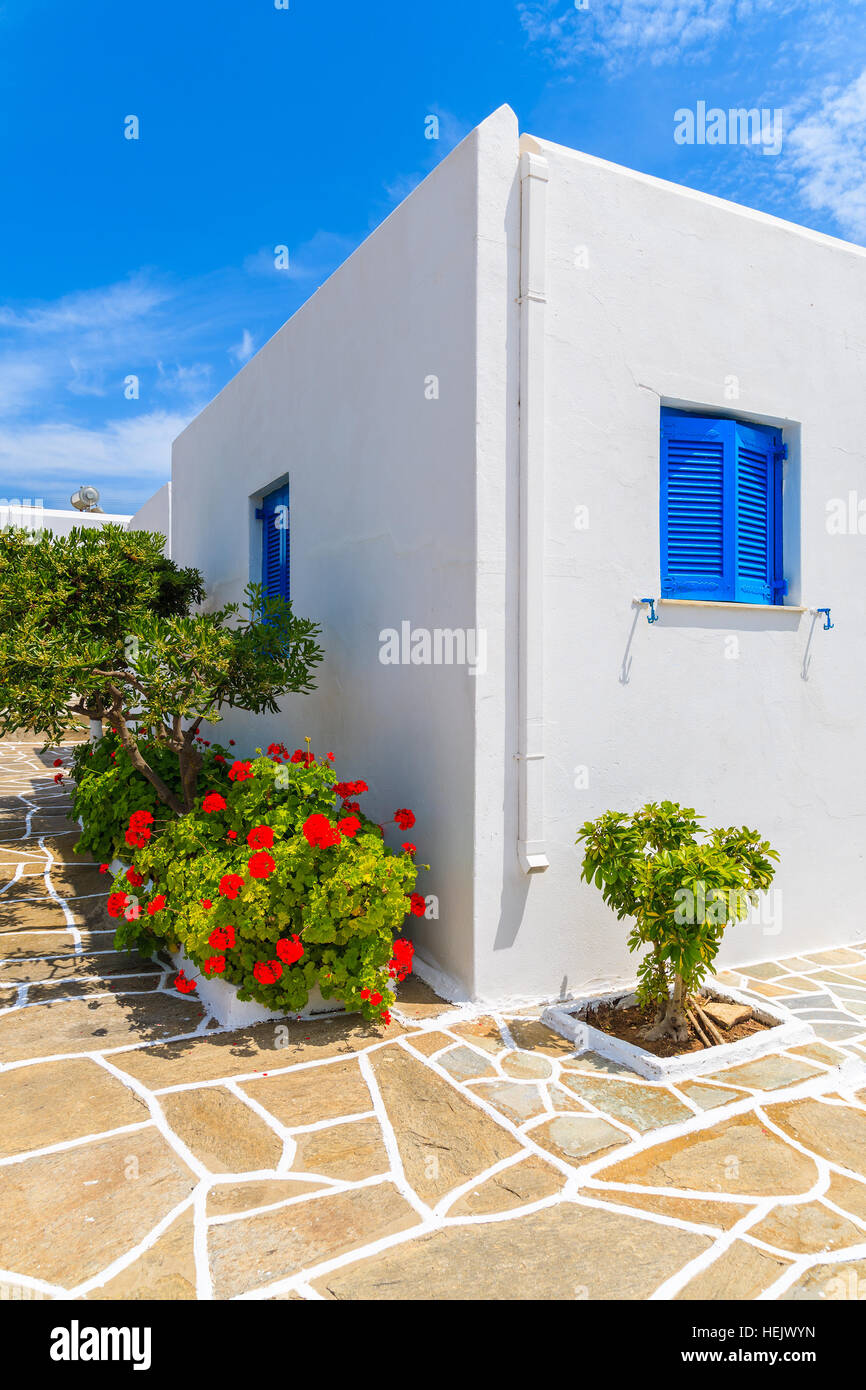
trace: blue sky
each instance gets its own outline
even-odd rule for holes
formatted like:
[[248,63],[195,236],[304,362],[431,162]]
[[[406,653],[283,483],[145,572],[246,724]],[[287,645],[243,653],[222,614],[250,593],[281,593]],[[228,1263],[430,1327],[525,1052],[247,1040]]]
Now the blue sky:
[[[577,0],[438,0],[434,6],[289,0],[288,11],[269,0],[86,0],[0,0],[0,497],[41,497],[45,506],[65,506],[78,483],[95,482],[107,511],[133,511],[169,476],[171,439],[352,250],[471,128],[505,101],[515,108],[523,130],[646,172],[741,202],[831,234],[866,244],[866,0]],[[674,140],[674,112],[706,106],[782,110],[782,151],[768,156],[757,145],[681,145]],[[439,116],[439,141],[425,139],[425,118]],[[138,141],[123,138],[128,115],[141,121]],[[273,266],[277,245],[289,247],[289,270]],[[138,399],[127,399],[123,383],[132,374],[140,379]]]

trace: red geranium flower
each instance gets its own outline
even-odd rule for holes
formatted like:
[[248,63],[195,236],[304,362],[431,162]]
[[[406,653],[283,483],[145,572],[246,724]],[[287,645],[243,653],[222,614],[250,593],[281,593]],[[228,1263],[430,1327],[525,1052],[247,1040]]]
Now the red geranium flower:
[[389,1010],[383,1010],[380,1016],[382,1023],[386,1025],[390,1025],[391,1021],[391,1015]]
[[299,748],[294,751],[291,756],[290,761],[295,764],[303,762],[309,767],[314,761],[315,757],[311,751],[306,751]]
[[360,813],[360,804],[356,801],[344,801],[342,808],[343,812],[356,813]]
[[379,1005],[382,1001],[382,996],[379,992],[375,992],[370,995],[370,1001],[371,1005],[375,1006]]
[[248,870],[252,878],[261,879],[266,878],[275,871],[276,865],[272,857],[267,852],[263,851],[251,856],[248,861]]
[[229,746],[234,746],[235,744],[235,740],[230,738],[229,742]]
[[307,820],[301,830],[311,847],[327,848],[340,843],[341,836],[339,830],[332,826],[327,817],[320,813],[314,813]]
[[226,799],[216,792],[210,792],[204,798],[202,805],[203,812],[210,814],[217,811],[227,809],[227,804]]
[[128,895],[123,892],[117,892],[112,894],[108,897],[106,905],[109,915],[113,918],[119,918],[123,913],[130,901]]
[[210,910],[213,906],[213,902],[209,899],[204,898],[200,900],[200,903],[205,910]]
[[360,828],[361,822],[356,816],[351,816],[343,819],[338,822],[338,830],[345,836],[349,838],[354,838]]
[[106,862],[100,865],[99,870],[100,874],[103,874],[109,872],[109,866]]
[[143,876],[138,873],[133,865],[127,869],[125,876],[130,885],[134,887],[139,887],[143,884],[144,880]]
[[282,938],[277,941],[275,949],[278,957],[287,965],[292,965],[304,955],[304,948],[297,935],[286,938]]
[[389,963],[389,973],[392,978],[396,978],[400,981],[404,980],[407,975],[411,973],[414,950],[413,944],[407,940],[397,938],[393,944],[393,956]]
[[333,752],[328,752],[327,754],[327,758],[332,761],[334,761],[335,756]]
[[63,777],[61,773],[59,773],[54,776],[53,780],[55,784],[62,783]]
[[252,849],[259,850],[272,848],[274,841],[273,831],[269,826],[261,825],[251,829],[247,836],[247,842]]
[[360,795],[368,790],[368,785],[363,781],[353,781],[351,782],[341,782],[336,784],[332,789],[337,796],[344,800],[348,798]]
[[188,994],[196,990],[197,986],[195,981],[187,978],[183,970],[180,970],[175,980],[175,986],[182,994]]
[[277,960],[267,962],[259,962],[254,965],[253,969],[253,973],[258,982],[265,985],[276,982],[281,977],[283,970],[281,963]]
[[62,758],[58,758],[53,761],[53,767],[62,767]]
[[369,999],[371,991],[367,987],[361,991],[360,997],[365,1000]]
[[410,910],[413,915],[420,916],[424,915],[426,904],[424,897],[416,893],[412,893],[410,897]]
[[164,895],[157,895],[147,906],[147,913],[152,916],[157,912],[163,910],[166,904],[166,899]]
[[398,809],[394,814],[394,820],[404,831],[410,829],[415,823],[415,817],[413,811],[405,809]]
[[229,874],[223,876],[220,881],[219,888],[219,894],[232,899],[238,898],[237,897],[244,885],[244,879],[236,874]]
[[218,754],[214,756],[214,762],[222,764],[225,764],[226,759],[222,754]]
[[129,824],[131,828],[140,829],[153,824],[155,819],[152,814],[146,810],[139,810],[132,813],[129,818]]
[[417,851],[417,847],[413,844],[409,842],[406,842],[401,845],[401,848],[410,855],[414,855]]
[[206,959],[204,963],[204,969],[206,974],[210,975],[224,973],[226,966],[226,962],[224,957],[220,955],[215,955]]
[[217,950],[224,950],[234,948],[235,944],[235,929],[233,925],[229,924],[224,928],[216,928],[210,935],[208,939],[208,944],[213,948]]
[[231,840],[237,839],[237,832],[231,829],[227,834],[227,838]]
[[250,761],[235,761],[229,771],[228,775],[230,780],[237,781],[241,781],[249,779],[253,777]]

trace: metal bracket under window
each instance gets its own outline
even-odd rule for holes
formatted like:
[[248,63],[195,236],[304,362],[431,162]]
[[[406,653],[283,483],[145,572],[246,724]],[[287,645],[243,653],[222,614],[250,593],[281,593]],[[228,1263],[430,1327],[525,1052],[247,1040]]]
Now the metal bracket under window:
[[823,614],[825,618],[823,626],[823,630],[829,630],[834,628],[835,626],[830,619],[830,607],[821,607],[814,610],[815,614],[818,615]]
[[647,621],[650,625],[658,620],[658,615],[655,610],[655,604],[656,600],[653,598],[643,598],[638,601],[644,605],[648,605],[650,610],[649,614],[647,616]]

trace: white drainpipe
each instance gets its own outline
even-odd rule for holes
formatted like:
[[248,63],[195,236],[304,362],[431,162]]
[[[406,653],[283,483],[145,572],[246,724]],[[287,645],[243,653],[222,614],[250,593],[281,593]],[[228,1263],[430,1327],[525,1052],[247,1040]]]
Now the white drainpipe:
[[546,209],[548,162],[540,155],[523,151],[520,160],[521,198],[520,344],[520,509],[518,699],[518,856],[524,873],[537,873],[549,867],[544,837],[543,664],[544,652],[543,595],[544,573],[544,432],[545,428],[544,347],[546,292]]

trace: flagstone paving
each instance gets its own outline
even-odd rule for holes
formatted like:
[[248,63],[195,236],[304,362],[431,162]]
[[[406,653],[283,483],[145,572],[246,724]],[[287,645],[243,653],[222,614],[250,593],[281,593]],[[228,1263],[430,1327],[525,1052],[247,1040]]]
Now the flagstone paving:
[[866,1287],[866,942],[756,963],[718,977],[756,998],[778,998],[813,1026],[817,1040],[675,1084],[646,1081],[595,1053],[580,1054],[542,1021],[543,1006],[501,1011],[446,1004],[416,976],[404,983],[387,1029],[350,1017],[277,1021],[241,1030],[223,1030],[196,998],[176,994],[170,963],[115,951],[103,880],[89,856],[76,859],[67,785],[54,785],[53,757],[24,736],[0,743],[0,1292],[25,1289],[31,1297],[101,1299],[810,1299],[863,1298]]

